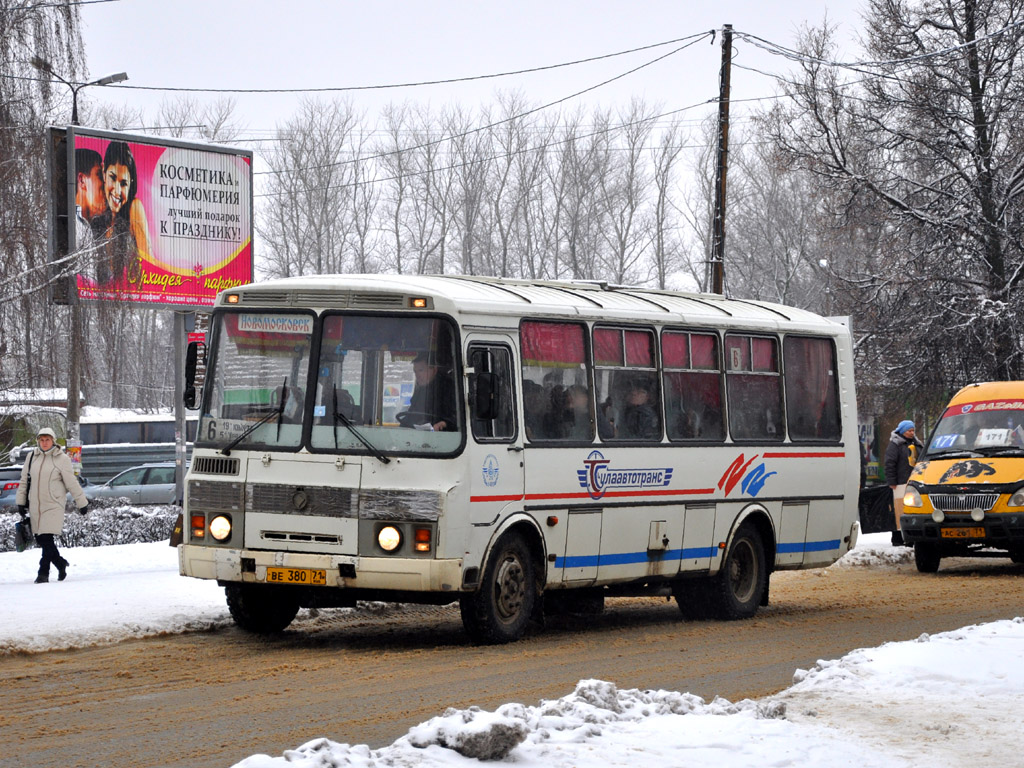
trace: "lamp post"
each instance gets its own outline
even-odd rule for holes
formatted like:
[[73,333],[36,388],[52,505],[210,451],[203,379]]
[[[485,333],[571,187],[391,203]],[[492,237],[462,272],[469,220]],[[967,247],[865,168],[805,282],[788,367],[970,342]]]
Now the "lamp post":
[[[80,447],[80,397],[83,341],[81,337],[81,310],[76,292],[69,291],[70,317],[70,351],[69,374],[67,393],[67,431],[66,440],[68,447]],[[78,105],[78,94],[83,88],[94,85],[104,86],[125,81],[129,78],[125,72],[116,73],[84,82],[71,82],[56,72],[48,61],[39,57],[33,57],[30,62],[35,68],[67,85],[72,91],[72,108],[71,125],[79,126]],[[80,453],[72,463],[77,475],[81,473]],[[75,173],[73,167],[69,173]]]
[[71,124],[76,126],[80,124],[78,114],[78,92],[83,88],[94,85],[104,86],[126,81],[129,76],[124,72],[116,73],[85,82],[71,82],[53,70],[49,62],[39,57],[33,57],[31,61],[32,65],[39,70],[65,84],[71,89],[73,98]]

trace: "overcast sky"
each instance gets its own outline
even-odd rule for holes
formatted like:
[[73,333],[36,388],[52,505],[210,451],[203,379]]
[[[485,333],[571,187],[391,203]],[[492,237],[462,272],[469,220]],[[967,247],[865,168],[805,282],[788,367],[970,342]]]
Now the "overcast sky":
[[[145,0],[121,0],[81,6],[88,68],[92,78],[127,70],[130,86],[261,89],[360,86],[459,78],[552,65],[692,36],[725,25],[791,47],[801,26],[828,19],[838,25],[848,58],[854,58],[863,0],[791,0],[785,3],[741,0],[695,1],[524,0],[502,3],[474,0],[341,2],[334,0],[176,0],[171,4]],[[587,64],[531,74],[466,83],[348,93],[348,98],[374,122],[384,103],[408,101],[439,106],[456,103],[470,110],[493,102],[496,90],[520,90],[535,104],[549,103],[598,84],[678,48],[681,42]],[[636,95],[669,111],[717,97],[721,45],[706,40],[563,105],[625,106]],[[248,137],[264,137],[295,112],[302,94],[237,94],[236,114]],[[91,88],[82,95],[143,108],[151,119],[160,101],[174,94]],[[774,86],[767,77],[742,69],[733,69],[732,92],[737,118],[743,99],[771,94]],[[791,64],[737,39],[734,63],[772,72],[789,72]],[[688,113],[696,120],[715,111],[711,104]]]

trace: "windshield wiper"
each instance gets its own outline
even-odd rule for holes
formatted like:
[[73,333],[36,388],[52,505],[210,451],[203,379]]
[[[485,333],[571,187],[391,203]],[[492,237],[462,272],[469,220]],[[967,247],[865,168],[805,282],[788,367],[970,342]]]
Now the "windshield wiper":
[[288,395],[287,382],[286,376],[282,388],[282,392],[278,408],[267,413],[247,428],[237,437],[221,450],[222,455],[229,456],[231,450],[260,426],[266,423],[276,415],[278,420],[277,423],[277,438],[279,438],[281,422],[283,417],[284,410]]
[[983,454],[974,450],[958,449],[959,450],[945,451],[929,452],[921,458],[932,459],[972,458],[981,457]]
[[352,434],[380,461],[385,464],[390,463],[390,458],[385,455],[364,437],[351,420],[343,413],[338,410],[337,403],[337,387],[335,383],[333,386],[333,410],[335,433],[335,446],[337,450],[337,440],[336,425],[340,420]]
[[1024,456],[1024,448],[1017,446],[987,446],[974,449],[981,455],[988,456],[1007,455]]

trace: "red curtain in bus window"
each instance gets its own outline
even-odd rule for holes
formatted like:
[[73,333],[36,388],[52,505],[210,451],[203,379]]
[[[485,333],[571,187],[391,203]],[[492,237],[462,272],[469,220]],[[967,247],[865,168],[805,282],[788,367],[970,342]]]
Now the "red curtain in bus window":
[[344,318],[341,316],[329,316],[324,319],[322,334],[322,339],[338,342],[342,339],[342,335],[344,326]]
[[663,333],[662,338],[662,352],[663,364],[665,368],[680,368],[684,369],[690,367],[689,354],[688,334],[682,333]]
[[622,366],[624,362],[621,331],[616,329],[595,329],[593,333],[594,355],[594,364],[601,366]]
[[727,336],[725,340],[726,358],[727,371],[733,372],[750,371],[750,366],[749,337],[741,336]]
[[651,333],[644,331],[625,331],[626,364],[630,367],[642,367],[649,368],[654,367],[653,342],[653,337]]
[[579,325],[562,323],[523,322],[520,330],[523,361],[523,365],[564,364],[580,364],[585,362],[583,327]]
[[717,336],[702,334],[690,334],[690,342],[693,368],[703,370],[718,370],[717,347]]
[[752,359],[753,363],[752,370],[756,372],[778,372],[778,368],[776,348],[775,340],[771,339],[751,337],[752,349]]

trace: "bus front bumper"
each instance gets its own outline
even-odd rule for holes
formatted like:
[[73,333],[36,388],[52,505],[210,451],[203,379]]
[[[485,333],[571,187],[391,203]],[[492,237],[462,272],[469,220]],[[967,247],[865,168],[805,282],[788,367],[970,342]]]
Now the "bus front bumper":
[[392,590],[419,592],[459,592],[462,576],[462,559],[392,558],[348,556],[232,549],[184,544],[178,546],[180,574],[189,577],[239,583],[267,583],[268,568],[278,568],[326,572],[326,587]]

